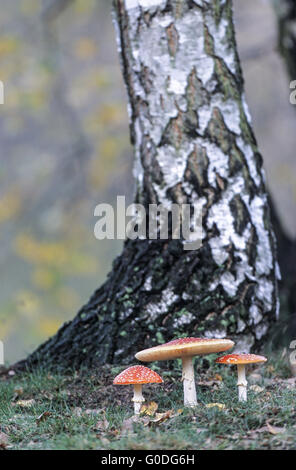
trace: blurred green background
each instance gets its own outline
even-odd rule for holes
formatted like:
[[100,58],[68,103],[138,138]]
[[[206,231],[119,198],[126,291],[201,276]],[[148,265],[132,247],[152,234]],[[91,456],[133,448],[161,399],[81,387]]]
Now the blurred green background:
[[[0,77],[5,87],[5,104],[0,106],[0,264],[0,338],[5,344],[5,359],[9,362],[19,359],[56,331],[63,322],[72,318],[98,285],[103,282],[114,258],[121,251],[121,241],[97,241],[93,234],[95,219],[93,215],[95,206],[102,202],[115,203],[117,195],[126,195],[128,201],[132,201],[133,192],[132,171],[132,151],[129,141],[125,88],[122,81],[111,14],[111,0],[72,0],[66,9],[50,19],[41,15],[42,7],[51,2],[38,0],[0,0]],[[246,82],[247,97],[253,118],[255,130],[264,159],[268,182],[287,233],[296,236],[296,139],[295,130],[296,112],[289,103],[290,89],[284,66],[276,51],[276,24],[273,11],[268,1],[258,0],[234,0],[237,34]]]

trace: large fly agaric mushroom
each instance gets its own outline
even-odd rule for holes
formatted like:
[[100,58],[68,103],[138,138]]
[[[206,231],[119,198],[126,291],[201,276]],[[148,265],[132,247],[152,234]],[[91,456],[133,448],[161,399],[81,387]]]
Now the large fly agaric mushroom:
[[134,385],[134,395],[132,399],[134,403],[134,409],[135,415],[140,414],[141,405],[145,400],[142,394],[142,385],[149,383],[162,383],[163,379],[155,372],[148,368],[140,365],[132,366],[125,370],[115,377],[113,384],[118,385]]
[[197,401],[194,376],[193,359],[196,355],[202,355],[224,351],[229,349],[234,346],[234,342],[227,339],[219,339],[197,338],[188,337],[177,339],[139,352],[134,356],[141,361],[157,361],[181,358],[183,367],[182,376],[184,392],[184,405],[190,407],[197,406]]
[[216,361],[216,363],[229,364],[233,364],[237,365],[238,377],[238,383],[237,381],[238,389],[239,402],[247,401],[247,383],[245,370],[247,364],[262,363],[268,360],[263,356],[251,354],[230,354],[219,358]]

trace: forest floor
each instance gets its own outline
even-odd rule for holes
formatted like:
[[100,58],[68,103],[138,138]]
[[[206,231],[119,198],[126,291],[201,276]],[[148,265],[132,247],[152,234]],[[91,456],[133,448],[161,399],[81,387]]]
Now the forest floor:
[[176,360],[174,372],[154,367],[163,377],[165,384],[145,386],[146,407],[139,418],[133,418],[131,398],[132,391],[130,386],[112,386],[112,380],[121,369],[112,367],[108,370],[99,370],[92,374],[83,372],[66,375],[54,374],[40,370],[25,374],[11,372],[0,375],[0,449],[112,449],[116,450],[131,449],[157,450],[228,449],[296,449],[296,377],[292,378],[286,363],[286,357],[276,361],[271,360],[263,367],[248,370],[249,390],[248,403],[238,403],[237,396],[235,368],[206,362],[207,369],[197,369],[196,379],[199,405],[193,409],[184,409],[180,376],[180,365]]

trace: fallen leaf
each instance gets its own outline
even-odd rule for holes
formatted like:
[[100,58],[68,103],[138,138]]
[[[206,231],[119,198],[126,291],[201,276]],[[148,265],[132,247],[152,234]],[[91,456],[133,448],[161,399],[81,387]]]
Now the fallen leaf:
[[252,439],[256,438],[256,434],[265,433],[269,433],[274,435],[279,434],[285,432],[285,428],[277,427],[273,426],[267,421],[265,426],[252,430],[248,431],[247,433],[250,437]]
[[151,423],[155,423],[159,424],[167,420],[172,417],[173,410],[168,410],[168,411],[161,413],[156,413],[155,418],[151,419],[150,421]]
[[116,429],[112,429],[114,430],[108,430],[108,436],[111,436],[116,437],[120,434],[120,430]]
[[222,383],[223,379],[222,376],[220,374],[216,373],[214,377],[214,380],[219,381],[221,381]]
[[179,410],[176,411],[178,412],[174,412],[174,410],[169,410],[165,412],[161,413],[156,413],[154,418],[152,419],[146,424],[144,425],[149,425],[150,423],[159,424],[160,424],[169,419],[171,419],[181,414],[184,411],[181,409]]
[[[249,435],[252,439],[256,438],[256,434],[258,434],[268,432],[268,430],[266,426],[259,428],[253,430],[247,431],[248,437]],[[245,436],[244,439],[246,438]]]
[[158,408],[158,404],[155,402],[151,402],[146,405],[142,405],[140,412],[140,415],[154,416]]
[[17,405],[23,408],[27,408],[31,407],[36,403],[34,399],[31,399],[27,400],[20,400],[16,402],[16,406]]
[[226,405],[221,403],[210,403],[205,405],[207,409],[208,408],[212,408],[217,407],[219,409],[225,409],[226,407]]
[[46,411],[41,414],[41,415],[36,418],[36,424],[38,425],[42,422],[46,420],[47,418],[51,416],[51,413],[48,411]]
[[267,429],[269,433],[275,435],[285,432],[286,429],[282,427],[278,427],[270,425],[268,421],[267,420],[266,425]]
[[8,445],[8,436],[4,433],[0,432],[0,447],[1,449],[5,449]]
[[252,385],[248,388],[251,390],[255,392],[256,393],[260,393],[264,391],[264,388],[261,387],[257,385]]
[[21,387],[15,387],[14,390],[14,394],[17,396],[21,396],[23,393],[23,388]]

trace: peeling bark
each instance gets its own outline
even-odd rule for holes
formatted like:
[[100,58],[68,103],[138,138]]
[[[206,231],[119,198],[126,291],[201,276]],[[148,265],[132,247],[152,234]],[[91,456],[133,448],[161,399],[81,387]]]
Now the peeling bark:
[[261,157],[258,151],[244,95],[243,80],[237,53],[232,17],[232,2],[228,0],[115,0],[115,21],[124,79],[127,87],[129,102],[131,138],[135,151],[136,201],[145,205],[162,204],[169,209],[174,204],[203,202],[203,246],[198,251],[184,251],[183,240],[127,240],[121,255],[116,260],[106,282],[80,311],[73,321],[64,325],[58,333],[30,356],[25,364],[44,363],[77,367],[81,365],[93,366],[107,363],[130,363],[136,351],[182,335],[214,337],[231,336],[238,344],[237,349],[245,352],[258,349],[266,337],[269,327],[276,319],[278,311],[277,279],[278,271],[275,253],[275,240],[271,225]]

